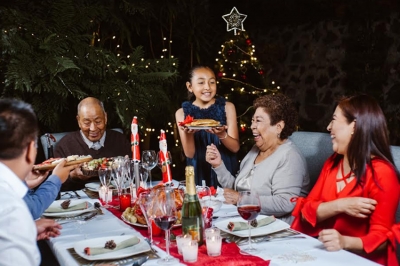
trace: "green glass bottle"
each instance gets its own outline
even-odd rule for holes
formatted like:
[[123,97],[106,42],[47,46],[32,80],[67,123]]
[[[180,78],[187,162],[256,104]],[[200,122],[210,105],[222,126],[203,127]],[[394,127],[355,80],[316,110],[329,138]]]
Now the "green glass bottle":
[[182,228],[183,234],[187,234],[191,235],[193,240],[198,240],[198,245],[202,245],[204,241],[204,222],[202,212],[202,208],[197,194],[194,176],[194,166],[188,166],[185,168],[186,184],[186,191],[184,197],[182,209]]

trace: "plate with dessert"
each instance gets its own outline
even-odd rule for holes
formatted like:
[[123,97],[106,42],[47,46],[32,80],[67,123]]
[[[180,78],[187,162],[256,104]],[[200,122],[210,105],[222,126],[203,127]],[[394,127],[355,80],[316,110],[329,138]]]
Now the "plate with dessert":
[[222,126],[220,122],[213,119],[195,119],[189,115],[187,115],[184,121],[178,123],[180,127],[181,126],[186,127],[190,129],[196,130],[209,129],[216,127],[220,127]]
[[93,204],[84,199],[69,199],[67,200],[57,200],[52,203],[45,211],[42,215],[49,217],[71,217],[80,215],[84,213],[89,212],[94,210]]
[[80,241],[75,243],[73,248],[78,255],[83,258],[90,261],[97,260],[117,259],[126,257],[150,251],[151,250],[149,245],[143,238],[132,235],[120,235],[118,236],[111,236],[88,239]]

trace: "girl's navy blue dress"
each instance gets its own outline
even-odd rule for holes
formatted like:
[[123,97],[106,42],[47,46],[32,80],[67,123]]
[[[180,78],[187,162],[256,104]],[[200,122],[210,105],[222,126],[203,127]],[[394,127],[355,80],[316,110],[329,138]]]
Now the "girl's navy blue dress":
[[[194,158],[187,158],[187,165],[192,165],[195,169],[195,180],[197,185],[202,185],[202,180],[206,180],[206,185],[215,187],[220,186],[217,179],[215,172],[211,170],[211,166],[205,159],[206,147],[212,143],[216,145],[221,155],[221,157],[227,169],[234,175],[236,174],[238,165],[236,154],[230,151],[222,144],[217,135],[209,133],[204,130],[200,130],[194,134],[195,150]],[[184,116],[190,115],[195,119],[213,119],[221,122],[222,125],[226,125],[225,99],[221,97],[217,97],[214,104],[207,108],[203,109],[196,106],[191,102],[187,101],[182,104],[182,107],[184,112]]]

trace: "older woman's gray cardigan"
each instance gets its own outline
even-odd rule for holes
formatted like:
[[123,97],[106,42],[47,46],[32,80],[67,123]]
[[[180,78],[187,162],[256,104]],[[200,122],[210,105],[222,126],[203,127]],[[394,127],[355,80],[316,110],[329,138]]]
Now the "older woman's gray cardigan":
[[[286,140],[283,144],[279,146],[275,152],[255,166],[253,176],[251,182],[251,189],[257,191],[260,197],[261,205],[261,214],[268,215],[273,215],[290,224],[292,221],[291,213],[296,203],[290,200],[299,196],[305,197],[308,194],[310,181],[305,160],[295,145],[290,140]],[[236,184],[238,180],[247,176],[254,166],[254,162],[259,152],[258,147],[254,146],[245,157],[240,164],[240,169],[236,177],[232,176],[223,163],[218,168],[213,168],[217,175],[219,183],[225,188],[236,188]]]

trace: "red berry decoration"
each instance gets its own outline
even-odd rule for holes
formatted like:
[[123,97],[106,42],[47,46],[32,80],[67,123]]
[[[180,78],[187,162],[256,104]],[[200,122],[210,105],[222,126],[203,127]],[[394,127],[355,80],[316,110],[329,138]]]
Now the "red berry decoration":
[[223,77],[223,73],[222,72],[218,72],[218,74],[217,74],[219,78],[222,78]]
[[250,46],[252,43],[251,39],[246,39],[246,44]]
[[264,74],[264,72],[261,68],[261,70],[259,70],[259,74],[262,75]]

